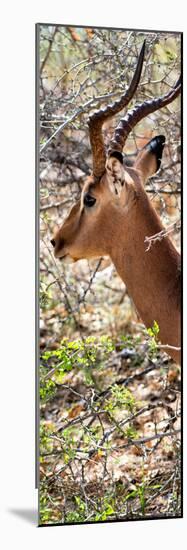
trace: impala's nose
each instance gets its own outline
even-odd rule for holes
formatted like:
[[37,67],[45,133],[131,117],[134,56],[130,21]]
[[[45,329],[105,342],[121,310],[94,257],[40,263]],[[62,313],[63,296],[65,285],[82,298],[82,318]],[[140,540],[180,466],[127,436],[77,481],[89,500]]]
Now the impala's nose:
[[53,247],[55,247],[55,243],[56,245],[55,240],[56,239],[53,239],[50,241]]

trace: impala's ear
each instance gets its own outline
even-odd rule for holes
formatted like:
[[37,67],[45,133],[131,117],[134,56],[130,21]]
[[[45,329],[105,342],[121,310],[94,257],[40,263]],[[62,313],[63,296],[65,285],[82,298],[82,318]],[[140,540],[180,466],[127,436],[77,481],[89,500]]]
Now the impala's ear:
[[160,167],[162,156],[163,151],[165,143],[165,138],[162,134],[154,137],[151,141],[147,143],[144,147],[139,153],[133,166],[140,171],[144,182],[157,171]]
[[109,157],[108,158],[106,164],[107,180],[109,184],[111,191],[117,195],[120,195],[122,187],[123,187],[125,177],[125,173],[123,165],[123,157],[121,153],[115,152]]

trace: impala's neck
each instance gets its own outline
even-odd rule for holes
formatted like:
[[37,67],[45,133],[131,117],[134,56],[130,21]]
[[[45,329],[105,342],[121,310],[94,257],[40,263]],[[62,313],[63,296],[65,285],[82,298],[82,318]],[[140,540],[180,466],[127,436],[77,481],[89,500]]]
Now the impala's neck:
[[[154,321],[157,321],[160,329],[159,336],[162,343],[173,346],[180,346],[180,310],[180,257],[172,243],[168,238],[164,238],[160,241],[154,242],[148,252],[146,250],[145,237],[156,234],[163,229],[161,222],[148,197],[143,188],[137,198],[126,213],[118,215],[118,223],[119,233],[112,243],[111,258],[119,274],[124,281],[138,311],[143,321],[147,327],[153,326]],[[173,358],[178,359],[178,354],[169,351]]]

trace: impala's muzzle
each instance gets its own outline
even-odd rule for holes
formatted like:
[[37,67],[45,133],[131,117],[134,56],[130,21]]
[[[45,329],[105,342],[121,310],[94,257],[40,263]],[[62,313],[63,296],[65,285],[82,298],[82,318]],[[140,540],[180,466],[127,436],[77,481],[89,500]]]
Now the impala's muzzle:
[[53,237],[50,241],[54,249],[54,256],[57,258],[63,258],[66,254],[65,250],[63,250],[64,246],[64,239],[60,238],[61,237],[57,234],[54,239]]

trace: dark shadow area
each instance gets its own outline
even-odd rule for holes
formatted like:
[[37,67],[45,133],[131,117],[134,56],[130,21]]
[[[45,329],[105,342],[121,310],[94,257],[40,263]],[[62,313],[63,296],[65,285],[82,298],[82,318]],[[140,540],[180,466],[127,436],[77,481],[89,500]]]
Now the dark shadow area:
[[8,512],[16,516],[17,516],[26,521],[33,524],[33,525],[38,526],[38,513],[36,509],[9,509]]

